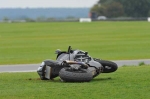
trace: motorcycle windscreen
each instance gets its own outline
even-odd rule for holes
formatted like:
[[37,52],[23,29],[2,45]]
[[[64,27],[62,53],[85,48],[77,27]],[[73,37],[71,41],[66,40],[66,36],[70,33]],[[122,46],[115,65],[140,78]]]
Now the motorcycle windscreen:
[[[61,54],[57,59],[57,61],[62,62],[66,60],[69,60],[69,54]],[[70,60],[74,60],[73,57],[72,53],[71,55],[70,53]]]

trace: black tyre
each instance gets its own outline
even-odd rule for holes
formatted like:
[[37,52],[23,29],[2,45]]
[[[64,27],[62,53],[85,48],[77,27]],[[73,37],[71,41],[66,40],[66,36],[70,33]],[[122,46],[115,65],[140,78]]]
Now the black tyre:
[[45,60],[44,63],[44,65],[43,65],[41,70],[37,71],[42,81],[43,80],[47,80],[49,79],[45,78],[45,75],[46,71],[45,73],[46,67],[47,66],[51,67],[51,73],[50,71],[51,75],[50,73],[50,79],[52,79],[58,76],[59,75],[59,71],[63,68],[65,68],[59,64],[55,61],[49,60]]
[[78,70],[74,70],[69,67],[65,68],[62,68],[59,73],[59,75],[62,81],[69,82],[88,82],[92,80],[93,76],[91,72],[89,70],[85,69]]
[[97,59],[93,59],[96,61],[100,63],[101,63],[104,68],[103,67],[103,72],[101,73],[108,73],[115,72],[118,68],[117,64],[111,61],[103,60]]

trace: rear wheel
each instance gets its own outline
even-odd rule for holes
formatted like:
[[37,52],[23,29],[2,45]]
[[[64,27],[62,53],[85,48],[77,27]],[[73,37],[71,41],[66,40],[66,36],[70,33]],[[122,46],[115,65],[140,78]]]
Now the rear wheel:
[[101,73],[108,73],[115,72],[118,68],[117,64],[111,61],[103,60],[97,59],[95,58],[94,60],[100,63],[101,64],[103,64],[101,65],[105,68],[103,68],[103,72]]
[[65,67],[67,68],[62,68],[59,73],[59,75],[62,81],[69,82],[87,82],[91,81],[93,77],[92,73],[88,70],[87,69],[83,69],[75,70],[69,67]]

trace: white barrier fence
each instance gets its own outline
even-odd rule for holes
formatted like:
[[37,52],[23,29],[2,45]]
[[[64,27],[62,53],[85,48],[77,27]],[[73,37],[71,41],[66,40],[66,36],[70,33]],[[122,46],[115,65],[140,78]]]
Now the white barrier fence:
[[80,18],[79,22],[92,22],[92,19],[90,18]]
[[150,17],[148,17],[148,22],[150,22]]

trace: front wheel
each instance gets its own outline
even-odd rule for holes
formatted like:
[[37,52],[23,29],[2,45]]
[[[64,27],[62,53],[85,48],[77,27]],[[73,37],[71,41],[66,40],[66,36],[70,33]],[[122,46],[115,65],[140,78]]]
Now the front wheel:
[[88,82],[92,80],[93,76],[91,72],[89,70],[85,69],[75,70],[69,67],[65,67],[67,68],[62,68],[59,73],[59,75],[62,81],[69,82]]
[[111,61],[103,60],[97,59],[93,59],[96,61],[100,63],[101,64],[103,64],[101,65],[105,68],[103,68],[103,72],[101,73],[108,73],[115,72],[118,68],[117,64]]

